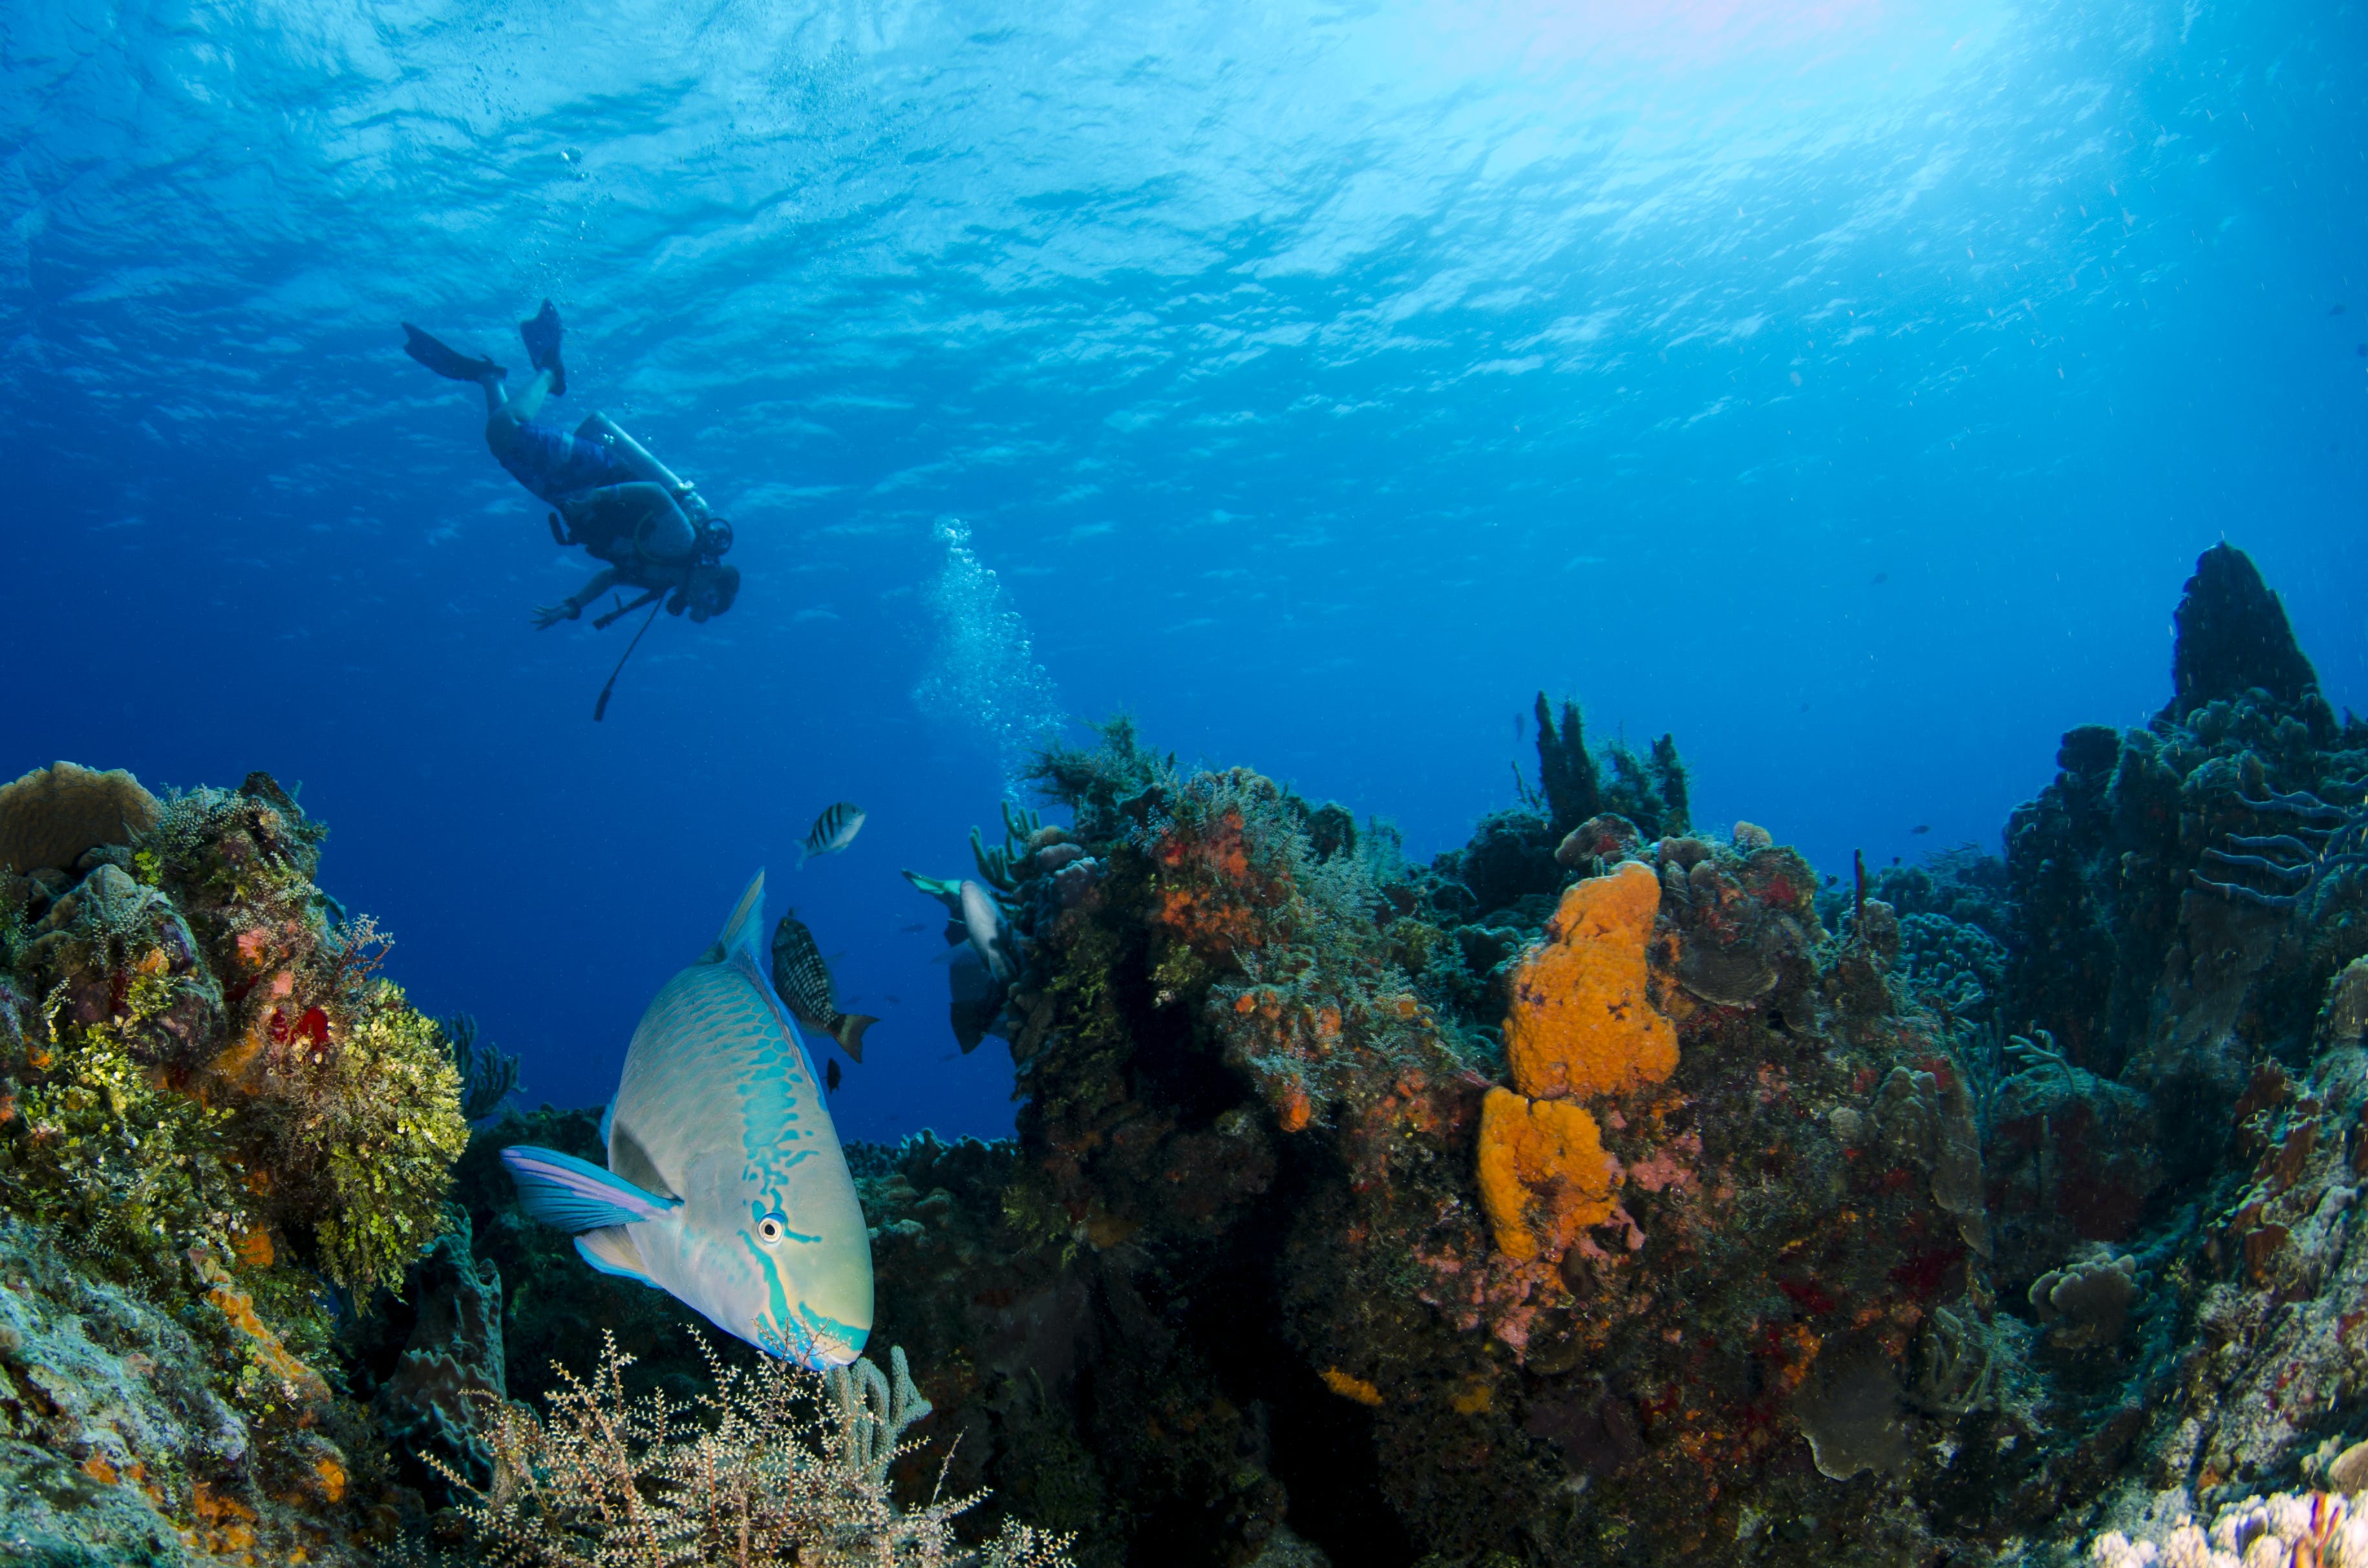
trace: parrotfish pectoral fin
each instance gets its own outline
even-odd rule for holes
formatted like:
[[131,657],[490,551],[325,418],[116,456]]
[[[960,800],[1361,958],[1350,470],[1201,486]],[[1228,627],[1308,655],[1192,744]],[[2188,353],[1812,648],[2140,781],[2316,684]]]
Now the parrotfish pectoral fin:
[[514,1178],[522,1208],[538,1221],[563,1231],[578,1233],[658,1218],[679,1205],[679,1200],[661,1199],[604,1169],[557,1151],[515,1144],[501,1151],[501,1159]]
[[646,1267],[630,1233],[621,1227],[598,1228],[575,1237],[575,1247],[586,1264],[598,1272],[619,1278],[630,1278],[653,1289],[663,1289],[647,1273]]
[[761,935],[764,892],[764,870],[760,868],[746,889],[708,955],[706,962],[729,962],[735,953],[745,951],[754,964]]

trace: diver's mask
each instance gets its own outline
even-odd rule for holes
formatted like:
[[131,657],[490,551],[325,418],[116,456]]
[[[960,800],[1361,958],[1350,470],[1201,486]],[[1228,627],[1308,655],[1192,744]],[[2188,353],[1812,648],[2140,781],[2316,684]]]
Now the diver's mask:
[[719,516],[702,515],[697,521],[698,537],[697,556],[701,564],[712,566],[732,548],[734,535],[729,519]]
[[684,585],[677,589],[666,608],[671,614],[688,613],[694,622],[702,622],[729,609],[734,602],[742,576],[736,565],[710,566],[695,567]]

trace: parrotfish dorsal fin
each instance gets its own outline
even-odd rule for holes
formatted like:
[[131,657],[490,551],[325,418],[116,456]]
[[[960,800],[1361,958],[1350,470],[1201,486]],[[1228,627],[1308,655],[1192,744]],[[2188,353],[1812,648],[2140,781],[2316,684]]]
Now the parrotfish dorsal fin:
[[737,951],[744,949],[753,958],[758,944],[762,922],[765,871],[760,868],[747,886],[715,941],[701,960],[713,964],[728,961]]

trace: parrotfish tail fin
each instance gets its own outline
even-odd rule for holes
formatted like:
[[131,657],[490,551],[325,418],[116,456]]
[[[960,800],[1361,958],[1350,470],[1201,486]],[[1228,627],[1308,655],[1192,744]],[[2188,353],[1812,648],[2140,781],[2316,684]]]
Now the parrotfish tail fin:
[[744,950],[749,956],[751,967],[755,967],[755,957],[761,939],[762,915],[764,898],[764,872],[761,868],[751,880],[722,930],[712,951],[712,961],[728,962]]
[[880,1021],[876,1017],[861,1015],[842,1015],[831,1031],[833,1037],[849,1058],[860,1064],[862,1061],[862,1042],[865,1029]]
[[953,913],[959,916],[959,881],[928,878],[909,869],[903,869],[900,873],[918,891],[942,903]]
[[501,1151],[500,1158],[514,1178],[521,1205],[531,1218],[558,1230],[579,1233],[659,1218],[679,1205],[679,1200],[661,1199],[600,1167],[560,1152],[527,1145],[514,1145]]

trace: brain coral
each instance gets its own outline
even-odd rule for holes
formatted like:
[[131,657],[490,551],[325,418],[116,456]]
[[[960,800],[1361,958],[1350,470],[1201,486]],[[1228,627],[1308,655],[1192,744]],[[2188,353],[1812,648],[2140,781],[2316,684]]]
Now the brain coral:
[[62,760],[50,767],[33,770],[0,789],[0,869],[24,872],[42,868],[71,869],[86,850],[101,845],[128,843],[154,825],[162,811],[159,802],[125,769],[100,772]]
[[1608,875],[1580,881],[1566,891],[1540,943],[1512,975],[1513,1004],[1505,1024],[1506,1048],[1516,1086],[1531,1097],[1554,1099],[1622,1092],[1665,1080],[1675,1068],[1679,1053],[1675,1028],[1648,1002],[1646,949],[1658,909],[1661,882],[1651,868],[1631,860]]
[[1499,1087],[1491,1087],[1483,1103],[1480,1136],[1479,1182],[1483,1202],[1499,1252],[1523,1263],[1543,1253],[1556,1257],[1575,1243],[1582,1231],[1609,1218],[1611,1212],[1612,1166],[1601,1146],[1597,1123],[1584,1108],[1555,1100],[1533,1100]]

